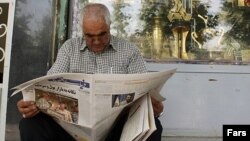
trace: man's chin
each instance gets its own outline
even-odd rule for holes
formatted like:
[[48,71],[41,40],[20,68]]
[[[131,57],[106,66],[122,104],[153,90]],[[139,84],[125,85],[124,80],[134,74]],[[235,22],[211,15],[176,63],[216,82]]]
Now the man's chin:
[[96,53],[100,53],[100,52],[104,51],[105,48],[103,48],[99,47],[101,48],[96,48],[92,50],[92,51]]

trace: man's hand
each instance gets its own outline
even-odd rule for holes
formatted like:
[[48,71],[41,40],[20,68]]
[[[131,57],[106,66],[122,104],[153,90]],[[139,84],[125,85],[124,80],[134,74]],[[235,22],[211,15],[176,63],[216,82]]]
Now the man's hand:
[[20,113],[22,114],[23,118],[29,118],[34,116],[39,113],[39,110],[36,106],[34,101],[23,101],[23,98],[21,101],[20,99],[17,103],[17,107]]
[[163,112],[164,106],[162,102],[160,101],[158,101],[152,97],[151,98],[152,104],[155,117],[157,117],[161,116],[161,115]]

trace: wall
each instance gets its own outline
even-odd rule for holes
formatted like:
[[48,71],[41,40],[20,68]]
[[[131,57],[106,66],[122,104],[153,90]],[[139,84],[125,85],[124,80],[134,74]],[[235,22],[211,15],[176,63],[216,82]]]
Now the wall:
[[203,65],[181,64],[159,64],[149,63],[147,67],[151,70],[163,70],[171,68],[177,68],[177,72],[173,77],[169,79],[163,88],[162,93],[167,99],[164,103],[165,107],[164,114],[160,119],[164,127],[163,136],[197,136],[222,137],[222,124],[250,124],[250,112],[248,108],[250,105],[249,101],[250,97],[249,93],[250,89],[249,85],[250,83],[250,66],[224,65]]

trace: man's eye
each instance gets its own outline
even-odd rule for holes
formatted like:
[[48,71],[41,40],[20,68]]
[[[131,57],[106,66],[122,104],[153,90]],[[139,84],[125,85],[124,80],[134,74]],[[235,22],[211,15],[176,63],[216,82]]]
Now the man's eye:
[[99,37],[104,37],[107,33],[108,32],[103,32],[97,35],[85,34],[84,34],[86,38],[90,38]]
[[104,33],[99,34],[99,36],[103,36],[107,33],[106,32],[102,32]]
[[93,35],[85,34],[85,36],[89,38],[93,37]]

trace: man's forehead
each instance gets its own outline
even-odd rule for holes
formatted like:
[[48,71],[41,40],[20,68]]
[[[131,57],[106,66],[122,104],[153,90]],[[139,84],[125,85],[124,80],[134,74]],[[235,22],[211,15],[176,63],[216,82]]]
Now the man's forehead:
[[105,21],[99,21],[101,22],[95,21],[86,21],[84,22],[83,23],[83,31],[86,32],[101,32],[106,31],[110,28],[109,27],[106,23]]

